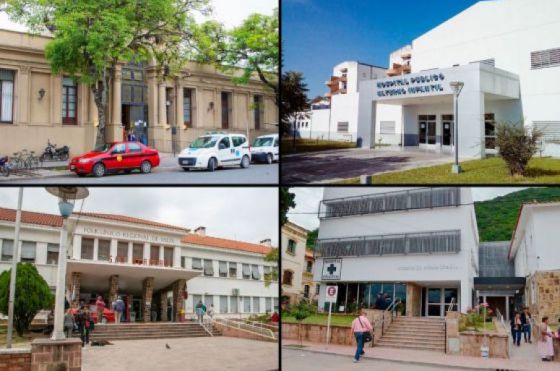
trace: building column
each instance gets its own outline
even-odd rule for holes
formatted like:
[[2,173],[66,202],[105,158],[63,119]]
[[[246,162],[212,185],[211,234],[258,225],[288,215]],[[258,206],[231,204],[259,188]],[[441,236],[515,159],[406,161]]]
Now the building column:
[[93,252],[93,260],[96,261],[98,260],[98,244],[99,246],[98,242],[99,242],[98,238],[96,238],[94,239]]
[[72,251],[71,255],[73,259],[78,260],[81,258],[81,242],[82,236],[80,235],[74,235],[73,240],[72,247]]
[[505,320],[508,321],[509,321],[509,296],[505,296]]
[[181,268],[181,248],[176,246],[175,245],[173,252],[173,267],[176,268]]
[[133,254],[133,243],[131,240],[128,245],[128,249],[127,252],[128,252],[127,256],[127,260],[128,264],[132,264]]
[[174,282],[173,287],[173,321],[178,322],[180,321],[180,314],[184,307],[184,293],[186,289],[186,279],[179,279]]
[[158,265],[164,265],[164,248],[163,246],[159,246],[159,255],[158,259],[159,259]]
[[118,241],[115,239],[111,239],[110,244],[110,261],[112,262],[116,262]]
[[107,307],[111,308],[112,310],[112,304],[116,299],[118,294],[119,284],[119,276],[117,275],[111,275],[109,278],[109,293]]
[[160,297],[161,318],[161,322],[165,322],[170,320],[167,318],[167,293],[165,290],[161,290],[159,295]]
[[50,112],[51,122],[55,126],[62,125],[62,114],[61,116],[62,108],[62,81],[63,77],[60,75],[51,75],[50,87],[51,101],[51,108]]
[[143,252],[143,264],[145,265],[149,265],[150,253],[150,247],[151,247],[150,243],[146,243],[148,242],[144,243]]
[[76,306],[79,304],[80,292],[80,285],[81,273],[79,272],[72,272],[71,280],[72,300],[71,306]]
[[151,322],[151,307],[153,292],[154,277],[146,277],[143,281],[142,305],[143,313],[143,322]]
[[158,116],[159,120],[158,124],[163,127],[164,127],[168,124],[167,117],[167,111],[166,113],[167,108],[166,101],[167,103],[166,94],[166,85],[164,81],[160,81],[158,87]]
[[123,139],[122,124],[121,122],[122,118],[121,93],[122,83],[122,63],[116,63],[111,88],[111,116],[110,114],[111,119],[106,128],[106,139],[108,142],[115,141],[120,141]]
[[[33,93],[30,94],[30,79],[29,77],[31,68],[28,66],[21,66],[19,71],[19,75],[16,81],[20,80],[19,81],[18,86],[14,90],[19,91],[19,98],[16,94],[14,101],[15,101],[14,107],[21,107],[18,113],[17,121],[15,117],[13,117],[14,121],[13,122],[18,122],[27,125],[29,124],[29,114],[31,106],[35,103],[34,100]],[[19,102],[16,100],[19,99]]]

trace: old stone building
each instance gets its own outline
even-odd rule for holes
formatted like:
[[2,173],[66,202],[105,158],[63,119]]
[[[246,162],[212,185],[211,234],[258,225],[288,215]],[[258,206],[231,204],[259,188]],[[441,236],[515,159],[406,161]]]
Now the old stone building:
[[[278,114],[273,92],[255,77],[247,85],[234,85],[231,77],[218,71],[215,66],[187,63],[179,77],[163,78],[161,68],[148,64],[121,63],[117,68],[108,101],[106,136],[107,141],[123,140],[129,132],[133,132],[143,142],[164,152],[179,151],[198,136],[213,131],[233,132],[249,135],[251,140],[256,136],[277,132]],[[9,155],[24,148],[41,153],[49,140],[59,146],[69,145],[72,155],[91,150],[94,145],[97,127],[99,123],[97,109],[90,89],[69,76],[52,74],[44,54],[45,47],[51,39],[47,36],[33,36],[26,33],[0,29],[0,154]]]

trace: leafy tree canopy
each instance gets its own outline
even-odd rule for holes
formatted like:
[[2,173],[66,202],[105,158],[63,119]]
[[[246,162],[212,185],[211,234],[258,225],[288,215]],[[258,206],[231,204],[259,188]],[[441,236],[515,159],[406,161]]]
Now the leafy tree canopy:
[[[14,326],[19,336],[22,336],[24,332],[28,329],[31,322],[37,313],[43,309],[51,309],[54,302],[54,298],[47,283],[39,273],[33,264],[25,263],[17,263],[16,288],[14,306]],[[0,273],[0,312],[6,315],[8,314],[9,294],[9,289],[11,277],[11,269]]]
[[308,89],[301,72],[292,71],[283,72],[281,79],[281,100],[280,104],[282,133],[287,133],[289,128],[290,120],[292,120],[298,112],[303,112],[309,109],[310,105],[307,95]]
[[288,220],[287,215],[288,210],[296,206],[294,199],[295,199],[295,195],[289,191],[289,187],[280,187],[280,220],[281,226],[285,224]]
[[318,237],[318,229],[314,229],[314,230],[308,232],[308,234],[306,244],[306,248],[312,250],[314,250],[316,241]]
[[277,248],[272,248],[272,250],[266,255],[265,256],[264,260],[267,262],[275,263],[270,273],[265,273],[264,275],[264,279],[265,287],[269,287],[272,282],[277,282],[278,280],[278,271],[279,253],[279,249]]

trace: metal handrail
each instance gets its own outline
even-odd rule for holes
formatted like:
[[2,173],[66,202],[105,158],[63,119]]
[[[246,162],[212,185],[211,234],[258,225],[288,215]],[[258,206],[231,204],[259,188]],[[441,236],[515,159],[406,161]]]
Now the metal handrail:
[[[214,336],[213,331],[212,333],[211,329],[208,329],[204,322],[204,321],[199,323],[206,332],[212,337]],[[212,322],[211,321],[213,320],[210,320],[209,325],[212,326]]]
[[395,309],[396,305],[402,302],[400,298],[396,298],[398,299],[392,301],[388,307],[383,310],[382,321],[381,332],[381,336],[385,335],[384,334],[384,327],[385,317],[385,313],[390,311],[392,317],[395,311]]
[[450,302],[449,304],[448,311],[452,311],[453,307],[457,304],[455,302],[455,298],[453,297]]
[[242,322],[234,321],[224,318],[216,318],[215,321],[225,326],[256,333],[256,334],[270,338],[277,341],[277,338],[272,330],[265,328],[249,324]]

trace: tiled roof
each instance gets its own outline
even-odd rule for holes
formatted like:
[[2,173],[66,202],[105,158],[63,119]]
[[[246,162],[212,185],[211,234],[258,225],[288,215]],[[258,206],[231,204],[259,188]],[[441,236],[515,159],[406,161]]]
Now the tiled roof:
[[203,236],[196,234],[188,234],[187,236],[183,237],[182,242],[198,245],[205,246],[229,249],[254,253],[262,254],[264,255],[269,253],[272,249],[272,247],[265,246],[263,245],[238,241],[219,238],[208,236]]
[[[25,211],[22,211],[21,218],[22,223],[58,227],[62,227],[62,217],[57,215]],[[0,220],[15,222],[16,218],[16,210],[14,209],[0,208]]]
[[80,212],[82,213],[77,212],[76,215],[80,215],[90,217],[95,217],[100,218],[117,221],[126,222],[137,224],[141,224],[158,227],[174,229],[189,233],[190,230],[186,228],[152,221],[143,219],[125,216],[119,215],[99,213],[87,212]]

